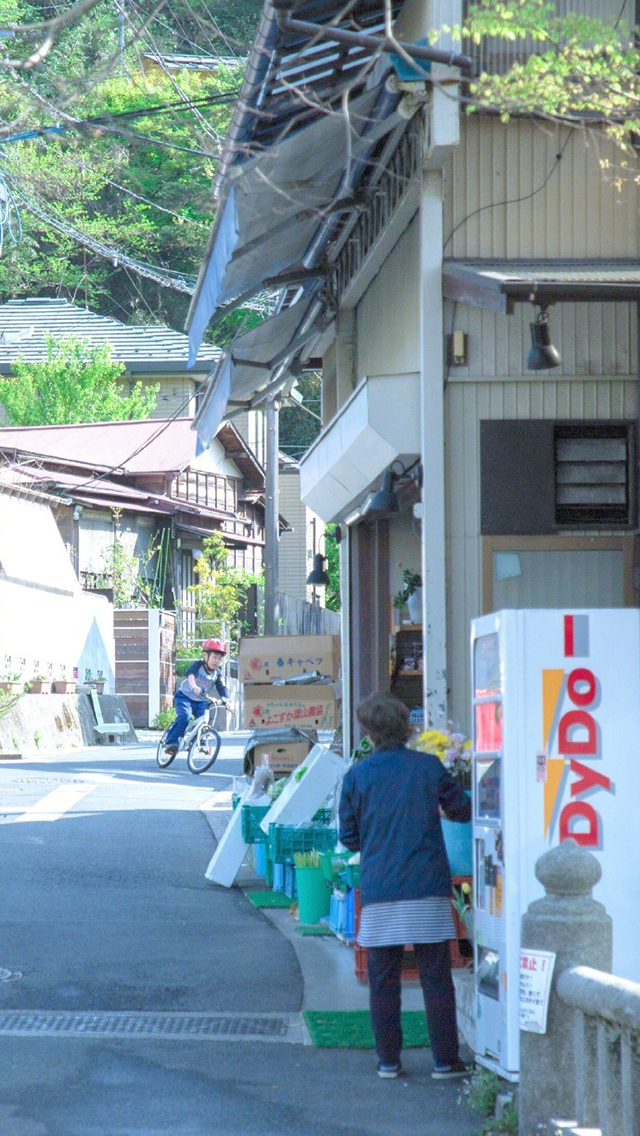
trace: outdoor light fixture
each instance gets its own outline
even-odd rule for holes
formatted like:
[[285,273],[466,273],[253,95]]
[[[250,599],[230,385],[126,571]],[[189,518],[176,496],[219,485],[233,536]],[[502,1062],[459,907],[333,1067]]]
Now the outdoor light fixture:
[[324,566],[326,558],[319,552],[314,555],[314,567],[306,581],[307,585],[318,587],[327,587],[330,583],[330,578]]
[[527,357],[526,368],[535,371],[551,369],[560,365],[561,359],[559,352],[552,344],[550,334],[548,319],[548,312],[546,308],[540,308],[536,321],[530,325],[532,341],[532,346]]
[[366,512],[368,516],[375,514],[386,515],[399,511],[399,500],[393,488],[393,479],[398,476],[394,473],[391,465],[385,472],[383,476],[383,482],[381,488],[373,494],[368,504]]

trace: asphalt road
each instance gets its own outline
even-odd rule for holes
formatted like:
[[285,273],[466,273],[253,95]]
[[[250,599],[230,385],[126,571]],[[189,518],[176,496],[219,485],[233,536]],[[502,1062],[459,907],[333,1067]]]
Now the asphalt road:
[[[380,1082],[371,1051],[321,1050],[265,1037],[237,1040],[238,1015],[297,1019],[302,997],[301,975],[292,945],[238,892],[212,887],[203,877],[215,843],[200,806],[215,789],[230,787],[230,775],[240,772],[239,749],[226,743],[213,771],[195,779],[180,757],[168,771],[159,771],[149,747],[101,748],[0,766],[0,878],[2,882],[2,932],[0,936],[0,1136],[274,1136],[283,1132],[301,1136],[467,1136],[480,1126],[457,1101],[459,1085],[433,1085],[424,1053],[409,1050],[404,1061],[408,1075],[397,1082]],[[202,1015],[223,1015],[228,1040],[193,1035]],[[158,1014],[184,1031],[175,1036],[131,1036],[140,1021],[146,1030]],[[127,1020],[122,1036],[85,1036],[110,1014]]]

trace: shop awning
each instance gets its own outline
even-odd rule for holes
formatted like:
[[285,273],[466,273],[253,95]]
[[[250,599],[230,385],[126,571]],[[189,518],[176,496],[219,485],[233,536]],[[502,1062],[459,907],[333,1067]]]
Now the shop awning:
[[295,265],[303,276],[314,271],[321,277],[323,265],[305,265],[305,256],[319,227],[330,217],[354,208],[352,193],[341,194],[341,187],[371,147],[400,122],[398,114],[388,111],[399,99],[386,95],[382,84],[350,101],[346,115],[339,104],[303,129],[295,130],[295,120],[283,132],[283,138],[263,153],[231,168],[229,188],[211,233],[189,317],[190,359],[196,360],[204,332],[215,312],[231,301],[252,295],[263,285],[276,286],[278,280],[287,283]]
[[228,346],[201,399],[194,424],[198,437],[198,453],[206,449],[226,416],[232,412],[257,406],[267,397],[292,386],[295,377],[287,370],[287,362],[304,348],[310,350],[313,342],[321,334],[322,326],[313,320],[309,302],[304,301],[286,309],[244,335],[238,337]]
[[477,260],[469,261],[445,260],[443,266],[443,293],[445,298],[505,314],[511,313],[516,302],[529,302],[543,305],[561,302],[632,302],[640,300],[640,263],[631,259],[601,260],[519,260],[501,261]]

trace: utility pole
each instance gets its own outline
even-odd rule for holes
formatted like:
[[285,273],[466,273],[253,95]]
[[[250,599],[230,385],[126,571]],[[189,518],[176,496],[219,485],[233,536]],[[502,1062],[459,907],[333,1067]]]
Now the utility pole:
[[266,477],[265,500],[265,545],[264,562],[265,584],[265,608],[264,623],[266,635],[277,635],[279,630],[279,607],[277,602],[279,547],[279,417],[280,403],[277,396],[268,400],[265,407],[266,423]]

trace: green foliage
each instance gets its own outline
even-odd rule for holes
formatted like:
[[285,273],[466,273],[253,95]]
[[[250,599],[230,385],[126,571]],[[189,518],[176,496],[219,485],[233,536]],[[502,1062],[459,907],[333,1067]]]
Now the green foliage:
[[153,540],[144,554],[140,556],[129,550],[123,541],[119,525],[121,515],[118,510],[112,510],[116,527],[112,544],[102,553],[104,572],[113,591],[113,603],[116,608],[149,607],[159,606],[162,598],[155,596],[145,577],[143,570],[155,556],[158,544]]
[[480,1115],[485,1117],[492,1116],[495,1111],[496,1102],[500,1087],[499,1077],[493,1071],[480,1067],[476,1067],[466,1091],[468,1102],[471,1108]]
[[340,589],[340,563],[339,546],[334,534],[338,526],[334,524],[328,524],[325,528],[325,554],[327,561],[326,569],[330,579],[330,583],[325,590],[325,605],[327,609],[338,612],[341,608]]
[[404,568],[403,571],[403,579],[404,587],[396,595],[393,600],[393,608],[400,609],[405,605],[409,597],[415,593],[422,585],[421,575],[409,569]]
[[565,119],[575,125],[577,113],[584,121],[597,122],[606,134],[624,147],[631,146],[631,134],[640,130],[640,48],[624,22],[596,18],[571,12],[559,15],[555,4],[545,0],[516,0],[512,2],[486,1],[469,5],[466,21],[461,30],[463,49],[470,43],[480,44],[487,36],[512,45],[531,39],[544,49],[511,67],[504,75],[481,74],[469,87],[473,101],[467,112],[490,107],[506,121],[514,114],[532,113],[555,119]]
[[312,444],[320,432],[321,426],[320,420],[322,379],[320,374],[314,371],[304,373],[297,382],[297,389],[303,400],[304,410],[301,406],[285,407],[280,411],[280,447],[284,453],[297,460],[301,459],[303,455]]
[[484,1123],[480,1131],[479,1136],[518,1136],[518,1115],[516,1105],[510,1104],[505,1107],[501,1118],[491,1118]]
[[176,711],[172,706],[159,711],[155,717],[153,723],[153,728],[159,730],[166,731],[173,723],[176,717]]
[[0,403],[4,406],[10,425],[25,426],[136,419],[147,417],[154,407],[159,387],[135,384],[129,397],[123,386],[124,364],[112,359],[110,345],[92,348],[86,343],[73,337],[56,339],[50,336],[47,340],[47,358],[39,363],[28,363],[21,359],[15,365],[13,375],[0,378]]
[[[20,698],[20,693],[12,693],[4,690],[0,690],[0,719],[8,716]],[[14,748],[19,749],[18,744]]]
[[222,623],[229,622],[232,626],[232,640],[236,641],[238,618],[246,599],[248,588],[260,579],[255,575],[228,565],[228,551],[220,532],[214,532],[203,540],[203,550],[194,567],[199,582],[188,589],[193,593],[201,638],[220,636]]

